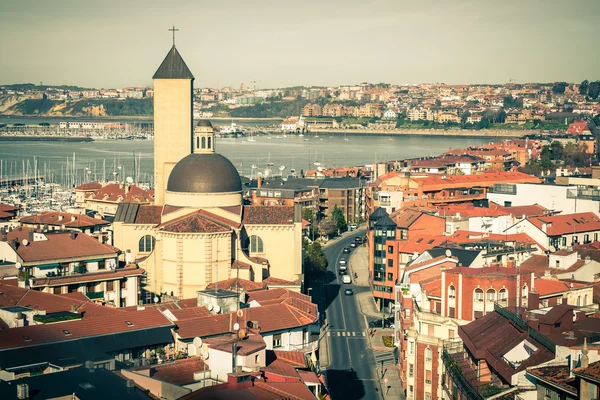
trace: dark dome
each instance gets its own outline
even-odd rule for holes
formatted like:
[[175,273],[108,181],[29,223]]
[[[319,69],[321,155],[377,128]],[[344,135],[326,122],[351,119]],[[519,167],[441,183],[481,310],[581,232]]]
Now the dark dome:
[[216,153],[210,153],[206,154],[190,154],[178,162],[170,173],[167,186],[167,190],[171,192],[202,193],[213,193],[240,192],[242,188],[240,177],[238,172],[232,163],[225,157]]
[[213,127],[210,121],[205,119],[202,119],[198,121],[197,126]]

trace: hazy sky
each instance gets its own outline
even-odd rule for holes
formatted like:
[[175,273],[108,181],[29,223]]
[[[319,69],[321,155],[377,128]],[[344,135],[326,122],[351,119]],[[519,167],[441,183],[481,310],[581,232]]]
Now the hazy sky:
[[583,81],[600,79],[600,0],[594,0],[296,0],[186,0],[0,0],[0,84],[28,82],[51,84],[67,84],[95,87],[121,87],[152,84],[150,79],[171,46],[171,25],[178,27],[176,45],[196,78],[195,87],[238,86],[256,80],[261,88],[301,85],[333,85],[358,83],[363,81],[405,84],[428,82],[463,83],[505,83],[511,78],[518,82]]

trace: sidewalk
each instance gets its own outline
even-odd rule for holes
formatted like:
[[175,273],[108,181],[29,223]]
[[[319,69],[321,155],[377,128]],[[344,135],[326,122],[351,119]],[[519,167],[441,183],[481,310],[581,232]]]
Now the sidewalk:
[[[394,336],[394,329],[378,329],[372,336],[368,335],[369,345],[372,348],[375,359],[375,374],[379,384],[383,399],[405,399],[404,391],[402,385],[399,375],[399,365],[389,361],[393,359],[394,348],[386,347],[383,342],[383,336]],[[387,360],[387,364],[385,363],[381,364],[380,360]]]

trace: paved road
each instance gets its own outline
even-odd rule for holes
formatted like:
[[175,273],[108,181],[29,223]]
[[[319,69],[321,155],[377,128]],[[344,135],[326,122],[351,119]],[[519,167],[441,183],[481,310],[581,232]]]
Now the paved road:
[[329,323],[329,330],[328,334],[330,358],[330,364],[326,371],[327,382],[333,400],[344,399],[380,399],[378,384],[374,377],[375,361],[372,350],[368,346],[366,321],[359,308],[354,296],[348,296],[344,294],[344,288],[351,287],[357,293],[370,290],[368,287],[361,287],[342,283],[338,273],[339,260],[344,257],[348,261],[350,254],[342,254],[343,248],[353,241],[356,236],[364,236],[364,228],[354,234],[329,245],[324,250],[329,263],[323,287],[325,312]]

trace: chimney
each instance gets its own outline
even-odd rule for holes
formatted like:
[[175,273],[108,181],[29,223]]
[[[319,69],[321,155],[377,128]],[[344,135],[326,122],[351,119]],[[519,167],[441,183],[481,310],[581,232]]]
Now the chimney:
[[71,240],[75,240],[77,236],[77,233],[75,231],[71,231],[70,234],[70,236]]
[[257,188],[261,189],[260,188],[262,187],[262,178],[260,175],[257,179]]
[[71,218],[71,222],[74,222],[76,219],[75,215],[72,215]]
[[62,221],[63,220],[63,216],[64,215],[60,214],[58,216],[58,221]]
[[28,384],[24,383],[17,385],[17,399],[22,400],[26,400],[30,398],[29,395],[29,388]]
[[588,354],[589,352],[587,346],[587,339],[588,338],[584,337],[584,342],[582,350],[581,363],[581,368],[587,368],[589,365],[589,359]]
[[527,308],[531,310],[539,309],[539,293],[534,289],[536,288],[532,288],[528,295],[527,302],[528,300]]

